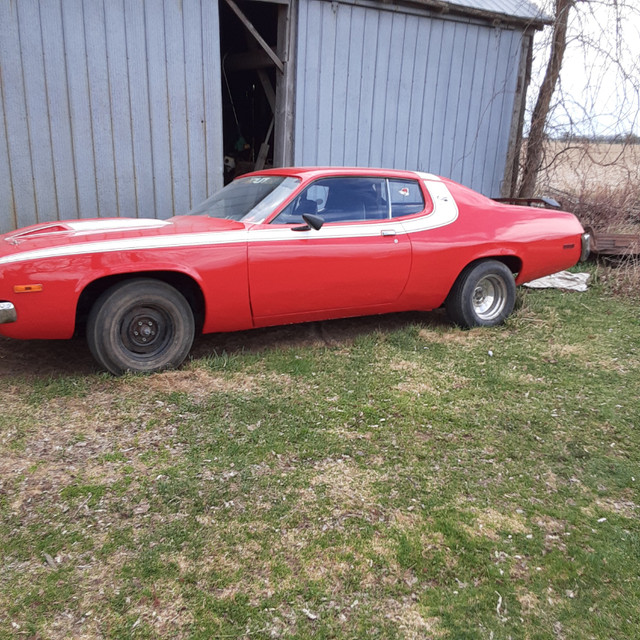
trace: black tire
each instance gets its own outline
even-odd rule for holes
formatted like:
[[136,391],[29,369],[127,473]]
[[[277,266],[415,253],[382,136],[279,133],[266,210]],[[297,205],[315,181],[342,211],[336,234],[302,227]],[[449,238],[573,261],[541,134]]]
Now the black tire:
[[486,260],[468,265],[462,272],[456,281],[445,303],[447,313],[451,320],[460,327],[467,328],[482,326],[495,326],[503,323],[513,310],[516,297],[516,289],[514,276],[508,267],[501,262],[494,260]]
[[91,352],[98,363],[116,376],[128,371],[149,373],[177,367],[185,360],[192,345],[195,334],[195,324],[192,310],[185,298],[172,286],[157,280],[140,278],[123,282],[112,287],[103,293],[94,304],[89,315],[87,327],[87,340]]

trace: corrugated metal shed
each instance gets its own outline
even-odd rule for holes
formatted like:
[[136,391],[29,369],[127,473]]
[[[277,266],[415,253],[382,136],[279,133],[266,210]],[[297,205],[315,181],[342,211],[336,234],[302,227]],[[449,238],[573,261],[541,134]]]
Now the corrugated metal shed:
[[198,0],[159,3],[56,0],[0,0],[0,232],[38,222],[77,217],[118,216],[167,217],[186,210],[222,184],[220,69],[218,14],[217,3]]
[[[523,102],[526,57],[533,30],[545,20],[530,0],[381,0],[237,0],[245,18],[230,15],[228,0],[0,0],[0,232],[35,223],[75,217],[131,216],[164,218],[184,211],[223,184],[223,154],[228,151],[221,122],[238,139],[231,113],[257,114],[253,101],[263,88],[273,111],[274,137],[267,135],[273,114],[262,103],[263,120],[252,122],[251,154],[270,146],[274,164],[340,164],[423,169],[449,176],[492,196],[498,195],[507,173]],[[229,78],[234,81],[232,60],[241,77],[235,97],[222,87],[222,59],[227,55]],[[257,46],[243,30],[261,32],[268,42]],[[220,18],[232,20],[222,28],[224,51],[221,55]]]
[[[394,5],[380,5],[304,0],[300,5],[297,69],[295,164],[379,166],[425,170],[453,178],[490,196],[500,196],[514,115],[520,65],[525,43],[523,29],[494,27],[492,23]],[[507,0],[492,0],[505,6]]]
[[516,18],[527,21],[546,21],[547,19],[542,10],[529,0],[455,0],[448,2],[440,0],[416,0],[426,5],[439,6],[459,7],[465,9],[472,9],[484,12],[503,15],[509,18]]

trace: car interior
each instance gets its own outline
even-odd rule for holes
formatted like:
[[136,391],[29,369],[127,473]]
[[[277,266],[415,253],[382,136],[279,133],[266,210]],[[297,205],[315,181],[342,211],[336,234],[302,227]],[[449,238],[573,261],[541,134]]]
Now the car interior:
[[418,183],[410,180],[388,180],[384,178],[350,177],[333,177],[319,180],[310,185],[272,221],[276,224],[301,224],[303,214],[312,214],[321,216],[326,223],[365,221],[377,221],[410,215],[423,211],[425,207],[424,199]]

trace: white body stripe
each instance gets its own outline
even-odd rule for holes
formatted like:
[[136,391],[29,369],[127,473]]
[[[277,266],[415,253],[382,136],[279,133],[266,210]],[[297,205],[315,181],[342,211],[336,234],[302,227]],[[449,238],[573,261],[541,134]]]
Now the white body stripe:
[[289,227],[258,225],[241,230],[206,232],[101,241],[71,244],[22,252],[0,258],[0,265],[58,257],[123,251],[171,248],[183,248],[249,242],[264,242],[371,237],[381,235],[382,231],[391,227],[409,234],[437,228],[450,224],[458,218],[458,208],[447,186],[440,180],[427,174],[419,173],[433,200],[434,210],[427,215],[419,216],[405,220],[397,219],[387,219],[382,222],[358,224],[328,224],[317,231],[295,232]]
[[179,248],[243,242],[247,241],[247,231],[243,230],[214,232],[181,234],[143,238],[136,238],[80,243],[49,248],[33,250],[6,256],[0,258],[0,265],[5,264],[57,257],[136,250],[170,248]]
[[128,230],[126,229],[137,228],[143,229],[150,228],[157,228],[172,224],[165,220],[147,219],[119,218],[121,219],[108,219],[102,220],[98,219],[88,220],[80,220],[66,221],[65,224],[72,230],[81,232]]

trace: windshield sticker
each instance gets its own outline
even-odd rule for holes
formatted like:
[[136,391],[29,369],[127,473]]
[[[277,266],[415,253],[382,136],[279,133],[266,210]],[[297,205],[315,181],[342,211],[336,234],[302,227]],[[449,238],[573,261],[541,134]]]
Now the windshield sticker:
[[409,190],[407,187],[403,187],[405,188],[402,188],[398,191],[399,195],[403,196],[405,197],[409,195]]

